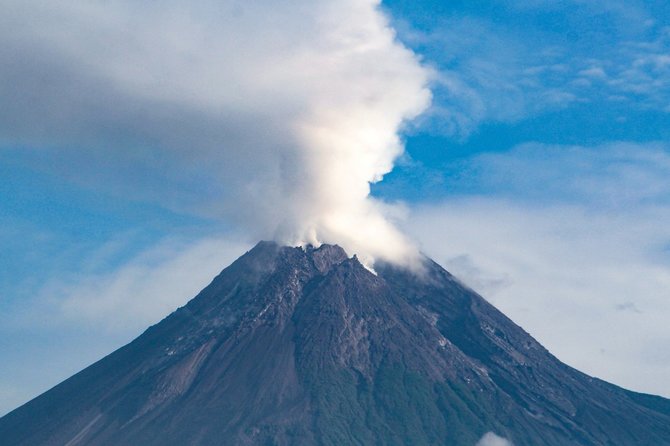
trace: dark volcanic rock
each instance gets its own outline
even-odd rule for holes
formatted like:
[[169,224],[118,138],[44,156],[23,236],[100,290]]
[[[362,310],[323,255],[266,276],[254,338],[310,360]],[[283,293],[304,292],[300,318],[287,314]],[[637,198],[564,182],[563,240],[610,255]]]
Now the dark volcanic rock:
[[426,260],[425,273],[421,277],[389,265],[377,265],[376,276],[336,246],[302,249],[262,242],[227,268],[194,299],[126,346],[0,419],[1,445],[146,445],[426,445],[473,446],[484,433],[492,431],[513,441],[515,445],[670,445],[670,400],[630,392],[583,374],[561,363],[518,326],[432,261]]

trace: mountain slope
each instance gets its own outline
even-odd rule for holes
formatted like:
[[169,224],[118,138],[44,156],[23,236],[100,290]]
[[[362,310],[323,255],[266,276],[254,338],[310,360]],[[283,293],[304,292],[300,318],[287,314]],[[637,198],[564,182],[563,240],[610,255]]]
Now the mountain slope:
[[425,273],[419,276],[390,265],[376,265],[376,276],[336,246],[302,249],[262,242],[219,274],[198,296],[131,343],[0,419],[2,445],[236,445],[241,444],[318,445],[474,445],[485,432],[493,431],[512,440],[515,445],[670,445],[670,400],[633,393],[585,375],[561,363],[519,327],[436,264],[426,259]]

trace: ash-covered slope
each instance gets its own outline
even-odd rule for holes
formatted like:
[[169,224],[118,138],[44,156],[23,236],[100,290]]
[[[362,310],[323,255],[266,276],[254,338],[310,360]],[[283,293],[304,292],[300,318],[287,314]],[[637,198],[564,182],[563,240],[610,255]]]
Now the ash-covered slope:
[[485,432],[493,431],[519,445],[670,445],[670,400],[633,393],[585,375],[559,362],[518,326],[436,264],[426,260],[426,273],[421,277],[389,265],[378,265],[376,276],[335,245],[306,250],[262,242],[218,275],[197,297],[126,346],[0,419],[0,440],[3,445],[178,445],[474,445]]

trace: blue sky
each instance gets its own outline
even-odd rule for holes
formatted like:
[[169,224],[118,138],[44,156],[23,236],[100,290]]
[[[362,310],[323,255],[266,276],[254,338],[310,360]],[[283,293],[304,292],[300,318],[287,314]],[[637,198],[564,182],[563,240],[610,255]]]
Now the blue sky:
[[395,17],[401,38],[447,80],[434,86],[437,109],[427,119],[430,124],[408,138],[407,151],[415,162],[393,172],[379,188],[390,196],[400,193],[410,200],[453,193],[453,187],[443,187],[440,183],[392,190],[394,182],[404,183],[416,170],[417,162],[425,171],[424,175],[441,177],[445,167],[480,153],[507,152],[523,142],[541,142],[545,144],[598,146],[611,141],[655,142],[669,140],[668,95],[669,66],[665,55],[670,45],[666,4],[650,2],[500,2],[414,2],[390,1],[385,3]]
[[[665,2],[639,1],[418,1],[392,0],[382,4],[399,41],[414,52],[427,71],[434,101],[424,113],[401,127],[406,150],[382,181],[371,186],[373,197],[400,204],[398,223],[425,251],[489,299],[569,364],[626,387],[670,396],[670,332],[665,321],[670,317],[670,152],[670,9]],[[7,411],[113,350],[193,296],[213,275],[252,244],[255,237],[231,214],[242,212],[239,201],[216,207],[219,197],[235,196],[242,182],[229,172],[225,183],[217,180],[206,150],[162,157],[152,146],[187,146],[193,141],[245,148],[244,134],[258,115],[244,98],[235,103],[234,117],[223,130],[197,107],[176,114],[172,108],[185,103],[155,95],[145,99],[146,87],[121,91],[100,90],[99,79],[36,51],[34,60],[17,51],[30,40],[19,35],[0,52],[9,67],[0,76],[0,190],[0,402],[0,412]],[[103,98],[97,103],[84,94],[66,103],[49,85],[63,86],[72,83]],[[245,157],[229,157],[224,162],[245,168]],[[40,22],[29,19],[24,27],[29,38]],[[253,130],[260,135],[276,131],[271,124]],[[14,1],[0,2],[0,8],[19,10]],[[195,87],[184,91],[188,100],[201,94]],[[33,114],[41,127],[22,117]],[[70,113],[63,104],[83,110]],[[170,122],[170,132],[158,128]]]

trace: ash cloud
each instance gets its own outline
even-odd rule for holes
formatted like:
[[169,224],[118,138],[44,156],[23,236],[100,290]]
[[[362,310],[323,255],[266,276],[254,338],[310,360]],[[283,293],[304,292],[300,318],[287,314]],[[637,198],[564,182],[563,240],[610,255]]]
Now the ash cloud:
[[416,56],[396,40],[394,31],[374,0],[201,1],[196,4],[171,0],[155,2],[121,0],[53,3],[34,0],[0,0],[3,13],[0,19],[1,57],[5,62],[0,67],[0,149],[27,151],[42,167],[84,185],[137,199],[158,202],[172,209],[221,219],[257,238],[271,238],[290,245],[336,243],[370,263],[376,258],[405,263],[416,255],[416,249],[390,222],[397,209],[369,197],[369,185],[390,171],[404,148],[398,132],[430,104],[429,71],[421,66]]

